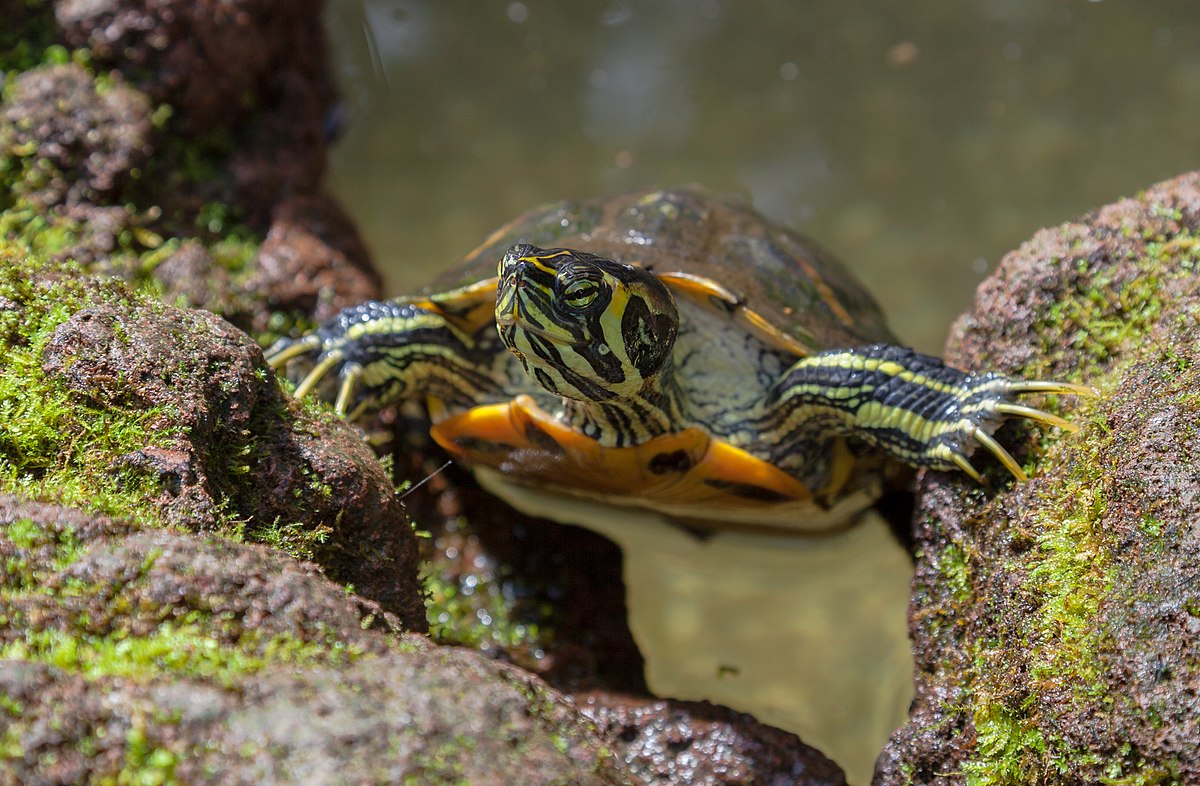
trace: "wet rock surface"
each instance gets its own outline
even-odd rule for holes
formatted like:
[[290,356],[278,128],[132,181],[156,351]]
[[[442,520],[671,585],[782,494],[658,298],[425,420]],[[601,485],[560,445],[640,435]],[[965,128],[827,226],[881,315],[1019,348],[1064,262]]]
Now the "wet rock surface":
[[[256,258],[256,271],[248,285],[253,289],[267,294],[274,308],[303,312],[319,323],[329,319],[345,307],[378,297],[382,287],[381,277],[371,264],[369,255],[350,219],[330,196],[319,194],[288,197],[276,207],[269,230]],[[255,326],[264,331],[269,325],[263,324]]]
[[27,157],[30,169],[28,198],[40,207],[121,199],[139,167],[143,166],[153,152],[153,126],[150,120],[151,102],[143,93],[126,85],[118,74],[104,91],[97,90],[93,77],[76,64],[65,64],[28,71],[16,77],[0,115],[0,146],[12,150],[37,150],[37,158]]
[[[170,297],[226,315],[244,329],[261,332],[379,296],[379,282],[355,228],[321,186],[336,98],[329,72],[319,2],[134,0],[62,0],[24,8],[8,20],[28,30],[25,37],[82,49],[67,61],[38,66],[16,76],[0,109],[0,181],[15,199],[0,199],[0,208],[49,225],[57,239],[25,238],[41,251],[135,281],[157,276]],[[180,278],[178,268],[155,275],[172,239],[198,242],[211,252],[214,283],[203,287]],[[47,59],[66,60],[65,50]]]
[[[876,784],[1151,782],[1191,783],[1200,779],[1199,737],[1200,587],[1200,459],[1194,434],[1200,408],[1200,276],[1200,175],[1193,172],[1036,236],[1006,259],[980,291],[976,307],[958,322],[950,343],[949,360],[967,367],[994,367],[1029,377],[1082,380],[1099,388],[1100,397],[1059,405],[1083,430],[1039,449],[1032,430],[1023,435],[1026,453],[1041,452],[1033,479],[1000,492],[932,472],[924,475],[916,521],[917,570],[909,619],[917,662],[917,697],[910,722],[894,736],[877,765]],[[1016,432],[1004,444],[1023,444]]]
[[0,610],[7,622],[0,634],[0,687],[6,703],[0,726],[5,745],[0,783],[163,782],[198,783],[377,783],[420,782],[625,784],[639,782],[625,776],[600,737],[583,724],[569,703],[534,677],[467,651],[432,647],[421,637],[401,634],[395,617],[270,548],[140,528],[135,523],[99,517],[69,508],[0,497],[0,552],[6,565]]
[[596,723],[607,738],[613,740],[629,770],[654,784],[691,784],[695,786],[732,786],[740,784],[802,784],[837,786],[846,784],[841,769],[818,751],[802,743],[795,735],[757,722],[751,716],[705,702],[673,701],[631,697],[608,693],[596,693],[575,696],[582,713]]

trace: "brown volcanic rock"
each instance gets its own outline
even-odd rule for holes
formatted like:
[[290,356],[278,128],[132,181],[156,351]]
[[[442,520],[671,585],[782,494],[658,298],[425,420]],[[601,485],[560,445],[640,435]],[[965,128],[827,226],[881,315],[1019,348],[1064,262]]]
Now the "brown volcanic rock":
[[204,185],[221,190],[198,197],[241,206],[253,226],[265,225],[276,203],[287,194],[317,192],[326,164],[327,122],[336,94],[331,77],[318,0],[62,0],[55,4],[55,18],[69,46],[88,47],[95,62],[121,70],[156,102],[171,105],[183,121],[176,132],[198,140],[221,128],[237,141],[230,157],[218,167],[230,180],[231,190],[216,182]]
[[352,221],[332,198],[322,193],[289,197],[278,205],[272,218],[270,229],[258,253],[255,273],[248,286],[267,294],[275,308],[305,312],[318,322],[326,321],[344,308],[381,297],[382,279],[371,264],[369,255]]
[[153,129],[150,120],[151,101],[141,92],[125,84],[117,75],[109,88],[99,92],[92,77],[76,64],[40,67],[17,76],[0,111],[0,154],[28,162],[30,173],[20,185],[27,191],[21,195],[40,207],[107,201],[119,203],[135,172],[153,153]]
[[776,784],[780,786],[845,786],[843,770],[818,751],[804,744],[795,735],[760,723],[751,716],[711,703],[640,698],[608,693],[592,693],[575,697],[583,715],[593,720],[618,751],[631,772],[662,786],[752,786],[756,784]]
[[[235,123],[261,104],[307,103],[328,104],[334,93],[328,70],[326,45],[320,18],[321,0],[59,0],[55,5],[55,16],[66,42],[73,47],[88,47],[95,61],[138,72],[155,100],[169,103],[185,114],[191,127],[202,130]],[[260,100],[247,103],[246,96],[260,96]]]
[[[966,367],[992,367],[1027,378],[1078,378],[1099,388],[1099,399],[1072,402],[1066,412],[1083,427],[1079,434],[1049,440],[1032,479],[1001,492],[976,488],[964,479],[926,472],[916,521],[917,571],[909,620],[917,661],[917,696],[910,722],[895,735],[879,761],[875,783],[986,783],[1189,782],[1200,780],[1200,635],[1200,452],[1194,435],[1200,409],[1200,296],[1200,174],[1190,173],[1092,213],[1077,222],[1041,232],[1006,259],[980,290],[976,307],[956,324],[948,360]],[[1004,439],[1034,452],[1036,429]]]
[[304,565],[264,547],[155,530],[69,508],[0,497],[0,613],[7,623],[0,631],[0,681],[3,784],[72,784],[85,782],[274,783],[438,783],[465,778],[475,784],[637,784],[568,702],[534,677],[462,650],[432,648],[421,636],[398,636],[395,619]]
[[[335,98],[318,1],[262,0],[61,0],[51,6],[28,9],[8,21],[73,47],[87,47],[86,67],[76,63],[38,67],[16,77],[0,107],[0,163],[7,169],[22,220],[37,218],[62,231],[66,246],[53,245],[55,256],[134,280],[161,273],[168,297],[184,296],[187,304],[215,310],[255,333],[280,329],[271,317],[323,319],[343,306],[380,296],[380,280],[354,227],[322,185]],[[239,232],[227,248],[201,259],[189,252],[170,266],[150,257],[167,239],[197,237],[211,248],[233,228]],[[247,237],[256,231],[267,234],[257,258],[242,259]]]
[[63,380],[77,395],[96,404],[160,408],[157,429],[176,435],[170,448],[148,448],[114,459],[116,463],[156,474],[163,485],[162,510],[166,521],[198,531],[215,528],[221,514],[235,513],[254,531],[280,522],[330,532],[319,558],[330,572],[395,613],[409,629],[424,630],[424,605],[417,581],[416,541],[388,477],[362,439],[343,423],[306,416],[280,390],[259,349],[245,334],[210,313],[151,305],[128,307],[98,299],[95,306],[78,311],[57,327],[42,353],[44,373]]

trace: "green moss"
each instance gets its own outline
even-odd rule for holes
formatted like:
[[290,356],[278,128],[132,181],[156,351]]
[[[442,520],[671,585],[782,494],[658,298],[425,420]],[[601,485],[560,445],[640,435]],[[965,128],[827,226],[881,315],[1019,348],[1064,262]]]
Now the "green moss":
[[1021,712],[1014,712],[998,704],[986,704],[977,708],[973,718],[977,737],[977,749],[981,758],[963,765],[963,773],[971,786],[1002,786],[1033,783],[1030,777],[1041,767],[1041,757],[1045,754],[1046,744],[1039,729]]
[[167,446],[170,436],[152,425],[165,411],[111,403],[102,405],[69,391],[63,383],[42,373],[42,350],[56,328],[76,311],[96,301],[120,301],[124,296],[118,288],[92,287],[70,276],[75,272],[64,266],[51,284],[45,267],[0,248],[0,305],[0,355],[6,359],[0,367],[0,419],[6,426],[0,433],[0,491],[87,508],[104,513],[153,517],[153,501],[161,491],[157,478],[118,459],[150,446]]
[[308,522],[299,522],[283,523],[277,518],[269,524],[247,527],[244,532],[245,538],[250,541],[264,544],[281,551],[298,560],[309,561],[317,559],[333,531],[333,527],[325,525],[314,526]]
[[51,665],[68,672],[80,674],[89,680],[110,677],[145,679],[167,675],[184,676],[231,686],[242,677],[281,663],[304,665],[339,663],[358,659],[362,655],[357,649],[340,645],[336,642],[306,642],[283,634],[267,637],[248,632],[235,642],[223,642],[214,634],[212,621],[193,611],[183,622],[163,622],[148,634],[138,635],[117,631],[102,636],[56,630],[30,630],[20,639],[0,646],[0,659],[26,660]]
[[[1195,276],[1200,267],[1200,237],[1188,231],[1167,237],[1155,236],[1147,239],[1142,257],[1127,261],[1135,274],[1121,273],[1121,266],[1111,264],[1089,273],[1092,263],[1085,257],[1074,261],[1079,273],[1088,277],[1089,287],[1064,298],[1050,308],[1047,317],[1037,323],[1034,328],[1044,339],[1041,355],[1046,366],[1062,355],[1064,342],[1068,345],[1081,379],[1096,378],[1113,359],[1128,355],[1163,315],[1161,293],[1170,280]],[[1172,208],[1161,207],[1158,211],[1170,215],[1179,212]]]
[[180,754],[163,747],[154,746],[148,739],[144,728],[139,725],[132,725],[126,733],[124,765],[116,782],[133,786],[163,786],[174,782],[174,772],[180,761]]
[[951,591],[952,596],[955,602],[960,604],[969,602],[973,596],[973,571],[970,560],[965,549],[960,544],[950,544],[939,556],[939,565],[945,584]]
[[546,646],[547,629],[543,624],[549,616],[549,609],[533,609],[513,596],[511,588],[504,579],[484,571],[456,576],[436,563],[426,563],[422,579],[427,592],[426,605],[431,637],[440,643],[464,646],[479,649],[498,649],[512,653],[528,652],[532,658],[540,657],[540,649]]
[[1097,531],[1096,525],[1103,513],[1108,493],[1104,483],[1095,478],[1071,478],[1054,501],[1043,501],[1035,552],[1028,563],[1027,586],[1037,588],[1038,613],[1032,620],[1032,634],[1037,642],[1046,642],[1050,645],[1038,647],[1032,665],[1031,676],[1045,687],[1053,685],[1070,690],[1080,703],[1093,703],[1105,698],[1106,688],[1100,680],[1099,656],[1105,635],[1094,625],[1102,602],[1114,586],[1116,567],[1111,557],[1114,546],[1105,532]]
[[469,760],[475,747],[475,740],[460,733],[452,740],[446,740],[435,748],[420,751],[415,754],[413,762],[419,769],[419,773],[406,776],[404,784],[436,784],[440,786],[469,786],[470,781],[466,777],[463,771],[463,762]]
[[[132,174],[122,191],[105,206],[125,209],[124,226],[114,233],[112,248],[104,248],[102,264],[105,271],[117,271],[137,286],[154,288],[153,269],[177,249],[182,238],[196,238],[233,278],[232,293],[242,292],[240,285],[254,270],[253,262],[262,240],[261,233],[247,226],[245,213],[238,207],[210,201],[194,212],[194,199],[179,199],[177,195],[223,193],[232,189],[226,163],[236,147],[230,130],[219,128],[199,135],[188,131],[167,104],[153,107],[149,119],[158,132],[154,155]],[[69,179],[48,160],[41,157],[35,144],[22,143],[0,126],[0,241],[39,258],[54,258],[89,242],[88,226],[30,198],[55,179]],[[52,43],[55,32],[52,4],[40,0],[28,0],[28,13],[7,19],[0,43],[12,28],[21,45],[13,47],[1,46],[0,65],[8,71],[3,98],[10,99],[18,72],[46,65],[74,62],[92,76],[96,93],[103,96],[117,83],[107,70],[94,68],[87,49],[71,51]],[[244,312],[250,307],[234,294],[232,302],[183,303],[225,314]],[[282,314],[282,328],[291,327],[295,315]]]
[[[47,577],[61,570],[75,561],[82,555],[83,550],[74,532],[68,529],[57,531],[42,526],[30,519],[24,518],[12,522],[0,530],[0,544],[6,538],[15,548],[16,552],[8,556],[0,567],[0,589],[4,596],[29,591],[43,586]],[[21,555],[46,549],[45,557],[31,562]],[[0,618],[0,624],[7,623],[6,619]]]

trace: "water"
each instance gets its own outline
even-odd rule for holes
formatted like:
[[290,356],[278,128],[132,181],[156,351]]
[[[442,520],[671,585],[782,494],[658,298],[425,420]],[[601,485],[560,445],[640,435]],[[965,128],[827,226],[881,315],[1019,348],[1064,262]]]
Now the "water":
[[[330,184],[357,220],[394,293],[420,283],[472,247],[492,228],[543,201],[691,182],[745,194],[764,212],[819,239],[875,290],[899,336],[922,350],[939,352],[952,318],[968,306],[975,287],[1004,254],[1041,227],[1054,224],[1200,164],[1200,7],[1188,1],[886,0],[872,3],[723,1],[450,3],[412,0],[332,0],[328,15],[346,101],[346,131],[331,160]],[[669,681],[671,691],[747,698],[748,709],[811,736],[795,709],[777,706],[788,685],[747,686],[754,673],[778,675],[775,666],[738,663],[738,690],[723,691],[718,677]],[[872,730],[855,750],[828,750],[849,766],[854,783],[865,782],[880,735]],[[743,601],[704,621],[714,631],[753,628],[756,605]],[[904,579],[881,580],[882,618],[903,614]],[[628,581],[653,583],[657,542],[624,543],[647,567]],[[837,624],[840,593],[796,630]],[[894,558],[885,538],[851,561]],[[667,605],[648,611],[651,619],[679,619],[687,610]],[[685,674],[651,658],[651,678]],[[706,597],[722,584],[696,567]],[[845,673],[871,675],[870,666],[848,661]],[[795,597],[814,597],[799,576]],[[788,646],[773,641],[769,648],[778,659]],[[900,716],[904,697],[889,698]],[[779,626],[769,614],[759,627]]]
[[1200,8],[1185,0],[1144,2],[1023,0],[832,2],[476,3],[467,5],[409,0],[332,0],[329,17],[346,99],[347,130],[333,157],[330,184],[354,214],[395,292],[426,280],[430,270],[450,263],[494,227],[541,201],[689,182],[749,194],[761,210],[812,235],[841,256],[876,291],[900,336],[923,350],[939,351],[951,319],[969,304],[974,288],[1006,252],[1042,226],[1053,225],[1200,163]]

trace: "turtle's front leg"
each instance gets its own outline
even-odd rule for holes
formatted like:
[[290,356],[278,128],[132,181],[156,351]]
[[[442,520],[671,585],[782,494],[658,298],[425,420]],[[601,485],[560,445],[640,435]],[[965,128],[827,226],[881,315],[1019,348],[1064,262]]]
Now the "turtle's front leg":
[[821,353],[802,359],[787,370],[768,396],[765,428],[784,435],[811,433],[812,427],[853,437],[880,449],[907,465],[944,470],[960,469],[978,481],[981,477],[968,460],[978,444],[988,449],[1020,481],[1027,477],[1012,456],[990,436],[1006,417],[1023,417],[1074,431],[1078,427],[1056,415],[1016,403],[1015,395],[1031,392],[1068,393],[1094,396],[1092,388],[1067,383],[1017,380],[993,373],[971,374],[947,366],[939,359],[899,347],[882,344]]
[[474,341],[451,324],[444,315],[421,305],[399,301],[369,301],[342,311],[313,332],[296,340],[281,340],[267,351],[267,360],[274,369],[282,369],[290,360],[307,355],[315,356],[315,363],[298,384],[294,395],[300,399],[312,391],[325,376],[336,369],[340,380],[334,408],[342,415],[349,414],[352,407],[357,411],[427,395],[451,398],[472,397],[493,383],[470,361]]

